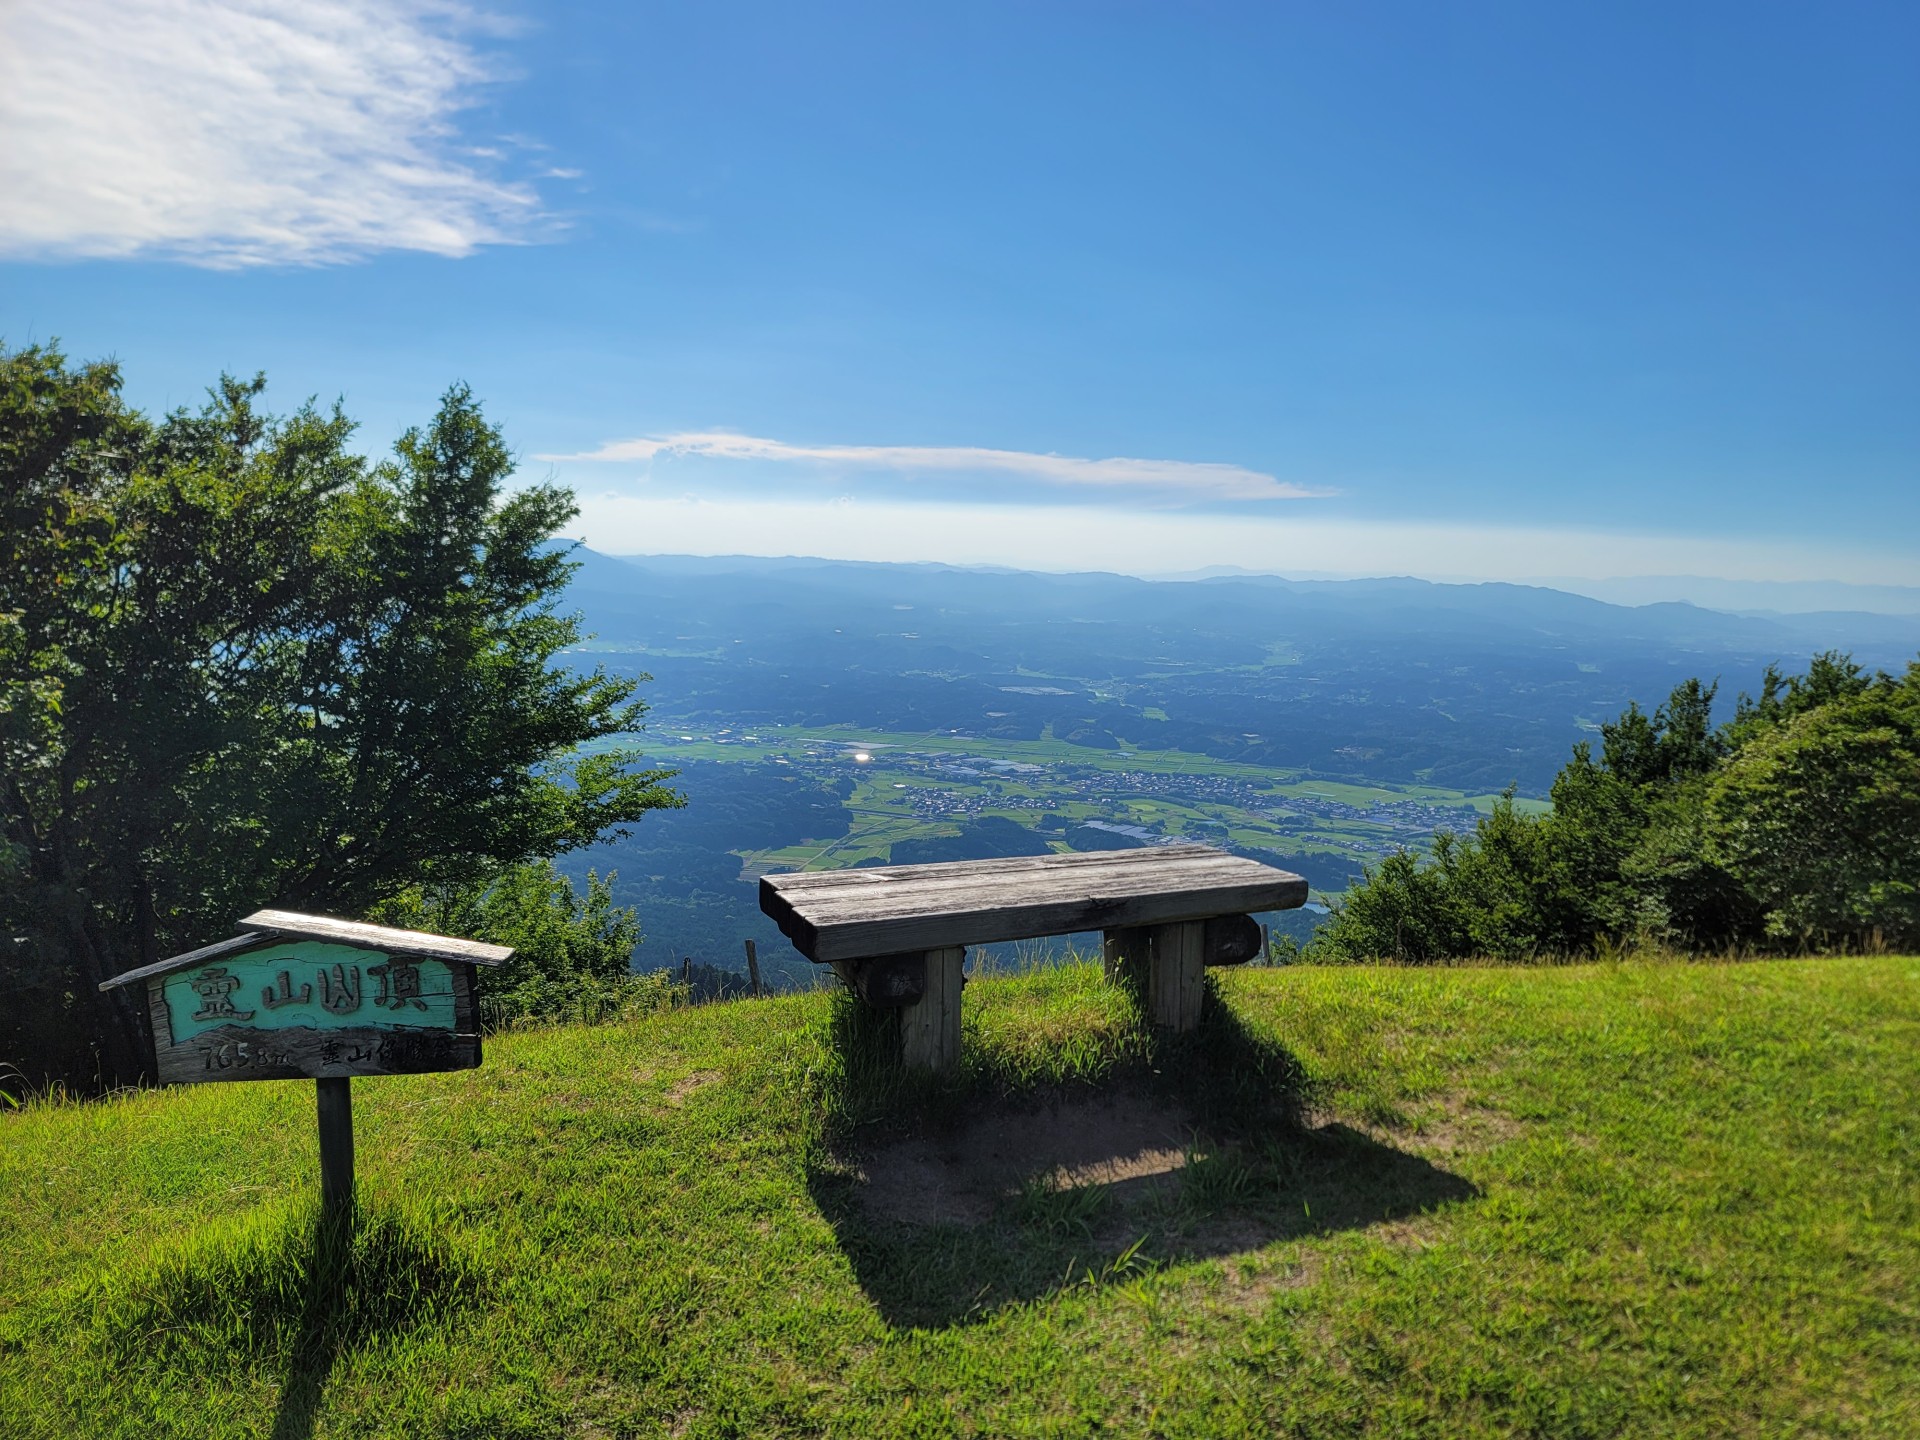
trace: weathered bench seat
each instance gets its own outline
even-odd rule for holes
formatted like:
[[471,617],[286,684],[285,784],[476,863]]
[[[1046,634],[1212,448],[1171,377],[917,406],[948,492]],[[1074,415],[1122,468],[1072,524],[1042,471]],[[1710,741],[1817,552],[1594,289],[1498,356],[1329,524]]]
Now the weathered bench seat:
[[816,963],[831,964],[865,1001],[901,1011],[903,1054],[908,1063],[942,1069],[958,1058],[961,970],[966,945],[1098,930],[1104,932],[1108,975],[1140,985],[1155,1023],[1182,1030],[1197,1024],[1204,965],[1243,962],[1258,950],[1258,931],[1248,913],[1297,907],[1307,899],[1308,883],[1297,875],[1203,845],[1180,845],[1144,849],[769,875],[760,881],[760,905],[802,953]]

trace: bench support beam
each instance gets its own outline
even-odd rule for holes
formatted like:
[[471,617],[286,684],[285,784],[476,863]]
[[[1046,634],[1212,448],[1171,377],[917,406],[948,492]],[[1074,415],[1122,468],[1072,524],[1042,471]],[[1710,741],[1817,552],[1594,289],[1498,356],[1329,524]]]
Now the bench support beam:
[[902,1061],[907,1068],[938,1072],[949,1071],[957,1065],[960,1055],[964,946],[928,950],[924,955],[925,977],[924,991],[918,1001],[899,1010]]
[[1193,1030],[1199,1023],[1204,992],[1204,971],[1206,959],[1206,921],[1186,921],[1163,925],[1105,931],[1106,972],[1109,980],[1130,986],[1140,996],[1151,1024],[1179,1033]]

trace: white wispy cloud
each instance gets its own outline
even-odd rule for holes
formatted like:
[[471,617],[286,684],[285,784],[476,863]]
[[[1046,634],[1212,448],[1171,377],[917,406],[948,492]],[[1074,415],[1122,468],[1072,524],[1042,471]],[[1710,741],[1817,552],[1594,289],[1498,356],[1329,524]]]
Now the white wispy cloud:
[[1315,498],[1332,492],[1298,485],[1258,471],[1224,463],[1115,457],[1098,459],[978,447],[879,445],[803,445],[728,432],[688,432],[611,442],[592,452],[534,457],[549,462],[650,462],[659,457],[693,456],[721,460],[811,464],[837,470],[866,469],[913,475],[935,473],[1001,475],[1049,485],[1147,490],[1194,499],[1247,501]]
[[158,256],[214,267],[338,262],[393,248],[459,257],[482,245],[530,239],[546,223],[533,187],[501,173],[502,160],[460,140],[453,118],[494,75],[473,42],[497,25],[463,5],[432,0],[0,0],[0,257],[35,258]]

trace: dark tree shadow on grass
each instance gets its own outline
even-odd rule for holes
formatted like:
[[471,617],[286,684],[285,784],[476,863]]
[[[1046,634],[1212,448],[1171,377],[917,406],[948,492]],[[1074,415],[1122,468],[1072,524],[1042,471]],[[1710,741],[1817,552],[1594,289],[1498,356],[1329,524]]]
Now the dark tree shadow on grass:
[[300,1265],[305,1278],[295,1315],[287,1316],[293,1341],[285,1357],[285,1371],[270,1440],[308,1440],[313,1434],[325,1386],[348,1338],[342,1318],[351,1313],[355,1274],[354,1245],[357,1214],[338,1218],[320,1217],[314,1224],[310,1246]]
[[222,1242],[204,1240],[163,1258],[110,1305],[107,1334],[129,1364],[154,1363],[205,1375],[270,1367],[280,1378],[280,1399],[271,1433],[273,1440],[305,1440],[313,1434],[325,1387],[340,1358],[356,1348],[386,1339],[475,1301],[486,1289],[483,1270],[430,1229],[388,1212],[359,1210],[333,1218],[305,1211],[283,1226]]
[[957,1075],[937,1081],[901,1077],[889,1062],[884,1025],[856,1005],[839,1006],[834,1025],[844,1063],[834,1112],[846,1119],[831,1151],[809,1174],[810,1190],[870,1298],[892,1326],[937,1327],[965,1324],[1081,1283],[1164,1265],[1250,1252],[1273,1242],[1363,1228],[1478,1197],[1478,1189],[1457,1175],[1345,1126],[1306,1124],[1312,1090],[1301,1062],[1275,1040],[1248,1029],[1210,986],[1200,1029],[1186,1037],[1156,1034],[1143,1025],[1111,1037],[1110,1063],[1082,1068],[1073,1081],[1014,1082],[987,1056],[973,1057]]

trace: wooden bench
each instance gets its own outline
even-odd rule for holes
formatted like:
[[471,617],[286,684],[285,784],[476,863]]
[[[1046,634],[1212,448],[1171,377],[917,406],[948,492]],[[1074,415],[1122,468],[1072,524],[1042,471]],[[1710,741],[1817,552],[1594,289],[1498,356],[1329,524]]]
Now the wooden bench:
[[1295,874],[1198,844],[1143,849],[767,875],[760,881],[760,905],[808,960],[830,965],[867,1004],[899,1011],[904,1062],[936,1071],[955,1064],[960,1049],[962,966],[967,945],[1102,930],[1108,978],[1138,986],[1153,1024],[1181,1032],[1199,1021],[1205,965],[1241,963],[1259,953],[1261,933],[1249,913],[1298,907],[1307,899],[1308,881]]

